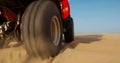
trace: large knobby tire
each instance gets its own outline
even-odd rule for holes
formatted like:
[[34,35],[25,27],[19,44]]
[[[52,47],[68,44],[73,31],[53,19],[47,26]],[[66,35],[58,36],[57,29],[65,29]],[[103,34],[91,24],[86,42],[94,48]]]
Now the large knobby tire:
[[21,26],[22,33],[21,31],[23,42],[28,53],[30,57],[39,57],[43,59],[45,59],[51,56],[55,56],[60,50],[61,43],[62,39],[62,26],[60,14],[58,9],[54,3],[52,1],[40,0],[41,1],[36,1],[30,4],[24,13],[22,20],[22,28]]
[[69,43],[73,41],[74,39],[74,25],[72,17],[69,17],[65,22],[65,27],[66,31],[64,33],[64,38],[66,43]]

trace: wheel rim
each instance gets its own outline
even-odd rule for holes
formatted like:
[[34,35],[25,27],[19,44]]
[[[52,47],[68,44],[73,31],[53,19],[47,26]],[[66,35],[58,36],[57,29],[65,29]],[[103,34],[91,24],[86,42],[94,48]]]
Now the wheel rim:
[[55,16],[52,18],[51,31],[52,40],[55,46],[58,46],[60,41],[60,36],[61,32],[59,20],[57,16]]

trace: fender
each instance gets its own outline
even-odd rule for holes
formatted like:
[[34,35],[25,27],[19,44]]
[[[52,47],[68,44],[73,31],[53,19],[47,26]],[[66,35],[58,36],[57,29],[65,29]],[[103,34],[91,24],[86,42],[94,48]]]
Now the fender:
[[[61,8],[61,16],[62,16],[62,18],[64,20],[67,19],[70,16],[70,6],[68,0],[61,0],[58,3]],[[20,2],[25,5],[25,7],[27,7],[28,3],[31,3],[32,1],[35,1],[35,0],[30,0],[27,3],[26,0],[18,0],[18,1],[17,0],[14,1],[14,0],[12,0],[9,2],[8,3],[11,3],[9,4],[10,7],[9,8],[13,7],[13,8],[18,6],[18,7],[22,7],[22,5],[19,4]],[[2,5],[6,7],[6,5],[8,5],[8,4],[6,4],[7,3],[7,0],[0,0],[0,3],[5,3]],[[55,2],[59,0],[51,0]],[[9,18],[10,20],[12,19],[10,19],[11,17],[9,16],[10,18]],[[10,12],[10,15],[11,15],[11,12]],[[17,2],[18,4],[16,4]],[[14,5],[11,5],[14,4]],[[20,1],[18,2],[18,1]],[[12,13],[13,14],[13,13]],[[15,15],[14,15],[15,16]],[[15,17],[16,18],[16,17]]]
[[70,15],[70,6],[68,0],[64,0],[60,2],[61,9],[62,17],[63,20],[67,19]]
[[7,19],[7,21],[16,21],[17,19],[17,15],[9,9],[5,7],[1,7],[0,9],[1,15]]

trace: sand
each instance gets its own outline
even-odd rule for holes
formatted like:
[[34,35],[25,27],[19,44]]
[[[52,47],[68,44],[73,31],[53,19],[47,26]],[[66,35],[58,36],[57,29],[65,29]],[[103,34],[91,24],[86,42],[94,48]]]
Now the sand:
[[69,43],[63,43],[63,47],[60,53],[54,58],[47,59],[43,61],[39,59],[34,59],[28,60],[28,56],[25,49],[24,50],[23,46],[15,47],[10,48],[0,49],[0,63],[120,63],[120,34],[76,34],[75,36],[75,40],[73,42]]

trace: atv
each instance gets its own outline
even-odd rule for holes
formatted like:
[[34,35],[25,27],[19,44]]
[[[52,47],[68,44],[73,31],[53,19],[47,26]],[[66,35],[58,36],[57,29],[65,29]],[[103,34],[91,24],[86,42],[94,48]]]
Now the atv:
[[58,54],[60,50],[61,46],[62,39],[63,39],[68,43],[73,41],[74,39],[74,29],[73,20],[70,14],[70,8],[68,0],[0,0],[0,47],[2,47],[2,46],[5,42],[4,40],[9,37],[12,36],[12,38],[14,38],[19,42],[23,42],[24,45],[30,57],[39,57],[43,59],[45,59],[51,56],[54,56]]

